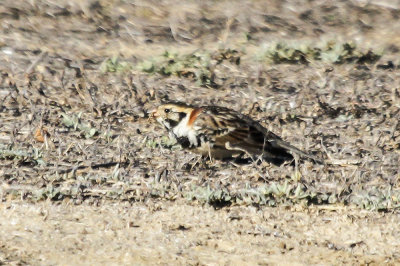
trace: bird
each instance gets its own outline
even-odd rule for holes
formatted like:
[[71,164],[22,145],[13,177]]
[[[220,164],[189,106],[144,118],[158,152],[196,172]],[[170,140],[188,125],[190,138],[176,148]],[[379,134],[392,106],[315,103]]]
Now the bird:
[[287,161],[293,162],[295,157],[306,158],[318,163],[323,164],[323,160],[305,152],[293,146],[274,133],[268,130],[259,123],[248,116],[226,107],[216,106],[196,106],[180,102],[171,102],[162,104],[150,111],[150,118],[154,119],[162,125],[169,133],[169,137],[176,140],[183,148],[211,159],[218,159],[222,160],[227,159],[242,158],[247,155],[253,160],[261,158],[276,165],[280,165]]

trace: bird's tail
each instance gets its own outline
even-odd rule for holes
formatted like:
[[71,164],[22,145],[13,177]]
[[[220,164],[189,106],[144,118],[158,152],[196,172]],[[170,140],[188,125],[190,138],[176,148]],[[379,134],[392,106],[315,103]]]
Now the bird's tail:
[[313,160],[315,162],[321,164],[325,164],[323,159],[317,157],[313,155],[307,153],[297,148],[282,140],[278,139],[277,139],[270,142],[271,146],[277,149],[284,150],[283,157],[289,157],[288,154],[293,158],[294,154],[296,154],[302,157]]

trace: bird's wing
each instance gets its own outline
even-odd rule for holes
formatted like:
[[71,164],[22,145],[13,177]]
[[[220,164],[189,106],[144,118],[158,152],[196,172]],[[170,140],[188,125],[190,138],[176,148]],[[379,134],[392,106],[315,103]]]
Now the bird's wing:
[[265,128],[260,124],[249,117],[223,107],[212,107],[202,107],[196,118],[195,123],[202,135],[207,136],[211,136],[209,140],[214,143],[214,147],[226,148],[227,144],[233,149],[243,150],[253,155],[258,155],[262,154],[266,158],[273,158],[292,159],[294,154],[309,158],[323,164],[323,160],[304,152],[284,141],[278,136]]
[[245,116],[228,109],[219,107],[202,107],[202,111],[196,118],[194,125],[201,134],[210,138],[210,141],[214,142],[214,145],[226,148],[227,142],[231,148],[244,149],[251,153],[261,154],[264,150],[268,150],[271,141],[281,140],[278,136],[268,131],[259,124],[251,119]]

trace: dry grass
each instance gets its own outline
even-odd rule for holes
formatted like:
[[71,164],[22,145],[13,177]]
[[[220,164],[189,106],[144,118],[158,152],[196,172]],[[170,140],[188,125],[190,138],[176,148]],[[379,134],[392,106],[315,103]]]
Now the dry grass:
[[[167,1],[32,1],[28,4],[5,0],[0,7],[0,17],[3,27],[0,39],[0,153],[1,200],[5,205],[23,201],[13,214],[22,215],[27,207],[53,202],[61,213],[67,205],[95,216],[95,205],[125,208],[127,202],[141,209],[155,203],[173,208],[164,215],[175,215],[180,205],[204,211],[212,219],[218,212],[208,213],[208,204],[227,212],[237,205],[244,209],[256,206],[265,212],[276,212],[263,206],[306,208],[298,215],[308,217],[307,209],[314,205],[330,207],[349,206],[361,213],[363,209],[387,212],[381,222],[389,225],[400,209],[399,167],[400,133],[400,63],[397,57],[400,9],[390,1],[349,1],[330,6],[324,1],[290,3],[271,0],[268,6],[258,1],[239,1],[234,4],[223,1],[206,1],[202,4]],[[219,161],[194,164],[196,157],[180,149],[164,136],[161,128],[148,120],[147,110],[167,99],[178,100],[198,104],[216,104],[230,107],[250,115],[297,147],[326,158],[329,163],[324,166],[305,161],[300,164],[298,170],[288,165],[278,167],[267,164],[235,165]],[[45,262],[33,260],[37,251],[20,255],[12,251],[17,243],[2,237],[1,257],[35,263]],[[375,252],[362,249],[360,256],[378,255],[391,262],[400,258],[394,249],[382,249]],[[340,247],[331,252],[336,256],[351,255],[350,249]],[[393,232],[388,232],[381,246],[389,245]],[[68,212],[61,215],[60,222],[72,215]],[[373,222],[365,224],[357,220],[362,226],[375,227]],[[297,222],[287,221],[294,231]],[[147,222],[158,218],[152,212]],[[322,221],[317,217],[307,225]],[[230,234],[221,228],[221,235]],[[235,248],[231,254],[240,255]],[[209,263],[200,258],[196,262]],[[243,243],[252,239],[248,235]],[[382,214],[372,213],[371,218]]]

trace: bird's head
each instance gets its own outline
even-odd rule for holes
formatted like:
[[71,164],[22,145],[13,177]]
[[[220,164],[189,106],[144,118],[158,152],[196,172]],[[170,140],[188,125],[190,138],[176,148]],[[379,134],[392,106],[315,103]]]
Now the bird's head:
[[173,129],[175,127],[179,124],[184,120],[189,118],[194,108],[188,105],[181,103],[166,103],[168,104],[163,104],[159,106],[150,112],[150,117],[155,119],[169,130]]

